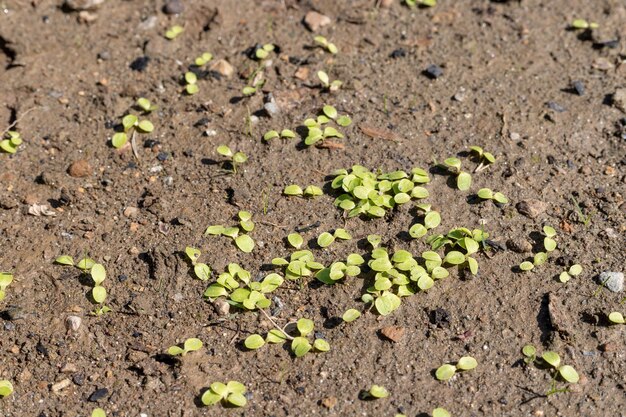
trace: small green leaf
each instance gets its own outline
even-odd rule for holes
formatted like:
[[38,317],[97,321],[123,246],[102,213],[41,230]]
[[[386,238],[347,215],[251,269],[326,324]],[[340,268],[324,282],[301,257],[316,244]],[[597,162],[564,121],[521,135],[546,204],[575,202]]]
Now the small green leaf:
[[457,177],[457,188],[462,191],[464,191],[469,190],[469,189],[471,185],[471,176],[469,173],[465,172],[460,172]]
[[61,255],[55,259],[55,263],[65,265],[74,266],[74,262],[72,257],[67,255]]
[[185,90],[188,95],[193,95],[199,92],[199,88],[197,84],[189,84],[185,86]]
[[77,267],[82,270],[85,271],[90,270],[95,263],[94,259],[88,258],[83,258],[78,262]]
[[373,249],[377,248],[380,244],[382,239],[381,240],[381,236],[375,234],[371,234],[367,236],[367,240],[371,245]]
[[317,74],[318,77],[324,86],[328,86],[330,82],[329,77],[327,73],[323,71],[318,71]]
[[424,226],[428,229],[432,229],[438,227],[441,222],[441,217],[439,213],[435,211],[430,211],[432,212],[427,213],[424,219]]
[[317,240],[317,244],[322,248],[326,248],[327,247],[334,242],[335,238],[334,236],[327,232],[323,232],[318,238]]
[[228,146],[224,145],[219,145],[216,149],[219,154],[223,156],[230,157],[234,156],[232,151]]
[[330,346],[328,342],[326,340],[322,339],[315,339],[313,346],[315,350],[319,351],[320,352],[326,352],[330,350]]
[[529,271],[533,269],[534,267],[533,263],[532,263],[528,261],[523,261],[519,266],[519,268],[523,271]]
[[97,408],[92,411],[91,417],[106,417],[106,412],[101,408]]
[[485,188],[483,188],[479,190],[477,194],[479,198],[484,199],[492,199],[493,197],[493,192],[491,189]]
[[111,141],[112,146],[117,149],[121,148],[123,146],[127,143],[128,139],[128,137],[126,133],[122,132],[118,132],[113,135]]
[[247,401],[246,397],[242,394],[238,393],[232,393],[227,396],[226,401],[236,407],[242,407],[246,405]]
[[202,398],[201,396],[201,401],[204,405],[208,406],[216,404],[222,400],[222,395],[215,393],[211,388],[203,393]]
[[126,132],[137,124],[138,120],[137,116],[130,114],[125,116],[124,116],[122,120],[122,124],[125,132]]
[[574,19],[572,23],[572,27],[576,29],[585,29],[589,28],[589,24],[586,20],[582,19]]
[[422,224],[416,223],[409,229],[409,235],[413,238],[417,239],[422,237],[428,233],[428,229],[424,226]]
[[496,192],[493,197],[493,198],[497,203],[502,204],[507,204],[509,201],[507,197],[502,193],[500,192]]
[[13,386],[11,382],[7,380],[0,380],[0,397],[4,398],[12,394],[14,389],[13,390]]
[[377,385],[372,385],[369,391],[369,394],[373,397],[379,399],[385,398],[389,396],[389,392],[388,391],[385,387]]
[[350,322],[354,321],[361,316],[361,314],[358,310],[354,309],[349,309],[343,314],[342,318],[344,322]]
[[201,340],[196,338],[190,338],[184,341],[184,350],[187,352],[196,351],[202,348],[203,344]]
[[309,185],[304,189],[303,194],[308,197],[313,197],[323,195],[323,192],[321,188],[313,185]]
[[577,264],[573,264],[569,269],[569,274],[573,276],[577,276],[581,274],[583,269],[581,265]]
[[441,408],[435,408],[432,412],[432,417],[451,417],[450,413],[445,409],[440,407]]
[[185,247],[185,252],[192,264],[195,264],[201,254],[200,250],[196,248],[190,247]]
[[533,262],[534,266],[539,266],[543,264],[547,261],[548,257],[546,253],[544,252],[540,252],[536,254],[535,254],[533,258]]
[[564,271],[560,273],[559,277],[559,281],[563,283],[564,283],[568,282],[571,278],[571,276],[568,272]]
[[136,104],[143,110],[147,112],[151,110],[151,104],[149,100],[143,97],[138,98]]
[[449,380],[456,372],[456,367],[453,365],[449,364],[445,364],[441,366],[436,370],[436,378],[441,381]]
[[297,328],[300,333],[302,337],[306,336],[312,332],[314,328],[314,324],[312,320],[304,318],[302,318],[297,321]]
[[577,372],[572,366],[568,365],[562,365],[558,370],[559,373],[564,380],[570,383],[578,383],[579,381],[579,376]]
[[560,357],[556,352],[548,351],[543,353],[542,357],[544,361],[555,368],[558,368],[560,363]]
[[254,248],[255,244],[253,239],[249,236],[244,234],[244,235],[237,236],[235,239],[235,243],[238,248],[242,251],[246,253],[251,253]]
[[338,117],[337,121],[337,124],[343,127],[345,127],[349,126],[352,122],[352,121],[349,116],[345,115]]
[[244,344],[248,349],[253,350],[257,349],[261,347],[265,344],[265,340],[261,336],[257,334],[254,334],[249,336],[245,339]]
[[302,237],[299,233],[292,233],[287,236],[287,238],[289,242],[294,248],[299,249],[301,248],[304,242],[303,238]]
[[325,105],[323,108],[323,112],[327,117],[331,119],[335,119],[337,116],[338,115],[337,111],[333,106],[329,105]]
[[297,337],[292,340],[291,347],[292,351],[296,357],[302,357],[311,350],[312,346],[306,338],[302,337]]
[[525,345],[522,349],[522,351],[523,355],[529,358],[535,357],[536,353],[536,348],[532,345]]
[[299,196],[303,195],[303,191],[301,187],[297,185],[293,184],[295,185],[290,185],[286,186],[283,192],[283,194],[290,196]]
[[106,276],[106,271],[103,265],[97,263],[92,266],[90,273],[92,278],[96,285],[99,285],[105,280]]
[[550,252],[555,250],[557,246],[557,245],[556,241],[549,237],[545,237],[547,238],[544,238],[544,247],[547,252]]
[[467,371],[465,370],[470,370],[476,368],[478,364],[475,358],[469,356],[465,356],[461,358],[460,358],[456,365],[457,369]]
[[280,134],[281,137],[284,138],[295,138],[296,136],[295,132],[289,129],[283,129]]
[[286,336],[280,331],[276,329],[271,329],[268,333],[266,337],[266,342],[274,344],[283,343],[287,340]]
[[334,235],[335,238],[344,240],[348,240],[352,239],[352,237],[349,232],[342,228],[340,228],[335,230]]
[[242,94],[246,96],[249,96],[255,94],[257,90],[256,88],[249,86],[247,86],[242,89]]
[[444,261],[445,262],[449,264],[456,265],[462,264],[465,260],[465,256],[463,253],[456,251],[451,251],[446,254]]
[[197,83],[197,75],[193,72],[186,72],[184,76],[185,82],[188,84],[193,85]]
[[95,301],[100,304],[104,302],[106,298],[107,293],[105,288],[101,286],[97,286],[92,289],[92,295]]
[[625,320],[623,316],[620,312],[611,312],[608,317],[608,318],[611,323],[618,324],[625,324]]
[[280,137],[278,132],[274,130],[271,130],[264,134],[263,139],[267,141],[271,140],[272,139]]

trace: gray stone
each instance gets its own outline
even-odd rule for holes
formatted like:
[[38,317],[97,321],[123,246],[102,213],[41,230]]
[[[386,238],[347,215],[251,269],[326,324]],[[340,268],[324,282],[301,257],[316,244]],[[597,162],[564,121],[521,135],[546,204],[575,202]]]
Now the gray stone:
[[165,5],[163,9],[164,13],[168,14],[169,15],[179,14],[183,12],[184,10],[184,5],[182,1],[180,0],[169,0]]
[[613,292],[622,292],[624,287],[624,274],[621,272],[617,272],[605,271],[598,275],[597,280],[600,285],[604,285],[608,289]]

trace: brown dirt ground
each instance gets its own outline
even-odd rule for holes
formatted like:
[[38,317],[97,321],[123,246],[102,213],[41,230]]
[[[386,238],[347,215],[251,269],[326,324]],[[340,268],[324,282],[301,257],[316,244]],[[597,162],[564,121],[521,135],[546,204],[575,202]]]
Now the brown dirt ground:
[[[592,277],[605,270],[624,271],[626,149],[619,122],[625,115],[610,104],[610,95],[625,84],[626,6],[622,0],[490,2],[486,0],[440,1],[436,8],[412,10],[395,1],[389,9],[376,8],[376,1],[265,1],[251,2],[185,0],[184,14],[165,16],[160,0],[108,1],[92,13],[98,18],[89,24],[51,0],[3,0],[0,4],[0,125],[15,121],[26,142],[15,156],[0,153],[0,270],[13,272],[16,278],[0,308],[5,310],[0,345],[0,377],[14,382],[15,393],[0,402],[2,416],[86,416],[98,404],[112,416],[184,416],[207,415],[276,416],[392,416],[401,411],[412,417],[441,405],[457,416],[619,416],[625,411],[624,326],[607,327],[606,313],[624,309],[620,295],[598,288]],[[446,177],[434,175],[428,200],[443,216],[440,232],[456,226],[478,227],[481,218],[494,241],[530,238],[546,223],[559,227],[559,250],[537,272],[521,274],[513,270],[526,256],[509,250],[479,255],[480,275],[472,280],[452,275],[427,292],[407,298],[399,310],[384,318],[369,312],[350,325],[334,325],[346,308],[362,308],[360,279],[334,286],[305,285],[302,290],[277,290],[285,305],[276,320],[310,317],[332,346],[332,351],[296,359],[277,345],[247,353],[239,344],[249,333],[269,331],[270,323],[253,313],[238,313],[223,319],[202,296],[206,283],[193,279],[180,252],[188,245],[202,249],[202,259],[220,273],[229,262],[237,262],[256,275],[273,257],[289,255],[283,238],[297,227],[320,223],[304,237],[314,239],[322,232],[345,226],[356,238],[314,253],[326,265],[355,251],[366,254],[359,242],[370,233],[381,234],[387,247],[422,252],[426,243],[404,238],[415,214],[405,206],[383,220],[345,219],[328,194],[310,201],[280,195],[287,183],[324,185],[331,171],[357,164],[384,171],[425,167],[479,144],[499,158],[493,167],[474,176],[473,191],[486,185],[507,195],[512,203],[501,209],[490,203],[467,204],[468,195],[446,185]],[[246,81],[238,77],[201,79],[197,96],[182,96],[180,78],[193,58],[207,50],[233,64],[237,73],[245,73],[256,65],[242,51],[266,41],[281,46],[266,73],[265,92],[273,92],[283,111],[272,119],[262,114],[248,136],[246,116],[262,109],[263,94],[237,100]],[[345,150],[306,148],[297,140],[260,141],[263,133],[272,128],[295,128],[327,103],[352,116],[354,123],[346,129]],[[110,313],[98,318],[88,315],[92,307],[75,270],[52,264],[58,254],[90,255],[107,266]],[[551,380],[547,371],[520,365],[522,345],[555,350],[584,377],[573,392],[544,396]],[[141,95],[160,106],[150,117],[156,132],[139,138],[138,162],[130,149],[114,150],[108,143],[114,126]],[[239,252],[226,238],[202,237],[206,225],[231,222],[239,209],[251,210],[258,227],[251,233],[258,245],[252,255]],[[212,381],[241,380],[252,394],[248,406],[240,410],[198,407],[198,396]],[[341,48],[336,57],[315,48],[301,18],[312,8],[330,16],[333,22],[319,31]],[[435,380],[432,370],[467,353],[475,356],[479,367],[446,383]],[[188,337],[201,337],[206,347],[173,364],[162,357],[165,348]],[[214,148],[223,142],[251,157],[235,176],[226,173]],[[569,335],[557,334],[549,323],[548,293],[559,295]],[[565,28],[577,16],[601,22],[591,41]],[[346,85],[333,95],[320,92],[314,74],[322,68]],[[518,214],[515,203],[530,198],[547,202],[547,210],[535,219]],[[402,139],[396,142],[366,137],[357,127],[362,124],[389,129]],[[584,274],[564,285],[554,279],[571,260],[583,264]],[[389,388],[390,399],[361,401],[358,393],[374,383]],[[407,333],[394,345],[378,334],[387,325],[403,326]],[[78,335],[66,334],[64,320],[71,313],[84,317]],[[428,317],[437,307],[449,311],[451,324],[438,328]],[[90,163],[86,177],[69,176],[68,166],[82,158]],[[55,217],[27,215],[32,203],[53,205]],[[172,43],[163,38],[164,30],[178,22],[186,31]],[[579,222],[570,195],[593,217],[588,227]],[[433,81],[421,73],[430,63],[442,66],[445,75]],[[151,58],[144,72],[130,70],[130,63],[142,55]],[[587,91],[580,97],[569,90],[572,80],[582,80]],[[311,70],[305,82],[293,77],[300,65]],[[86,400],[100,387],[109,393],[96,403]],[[51,385],[68,377],[72,383],[54,394]],[[136,218],[124,217],[126,207],[138,207]],[[330,409],[321,404],[331,396],[338,401]],[[621,38],[614,49],[599,42]],[[557,102],[565,112],[550,110],[547,102]],[[464,101],[451,98],[464,87]],[[400,47],[407,55],[389,58]],[[159,144],[144,148],[148,137]]]

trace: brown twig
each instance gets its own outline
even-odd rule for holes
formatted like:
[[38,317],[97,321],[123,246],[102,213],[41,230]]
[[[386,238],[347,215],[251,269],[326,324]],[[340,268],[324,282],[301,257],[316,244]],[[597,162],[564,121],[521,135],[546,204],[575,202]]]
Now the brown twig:
[[[272,319],[263,309],[259,309],[266,317],[275,327],[278,330],[283,333],[285,337],[289,340],[294,340],[294,337],[291,336]],[[285,327],[292,323],[291,322],[286,324]]]
[[13,127],[30,112],[35,109],[39,108],[39,106],[35,106],[27,110],[4,130],[0,135],[0,137],[1,137]]

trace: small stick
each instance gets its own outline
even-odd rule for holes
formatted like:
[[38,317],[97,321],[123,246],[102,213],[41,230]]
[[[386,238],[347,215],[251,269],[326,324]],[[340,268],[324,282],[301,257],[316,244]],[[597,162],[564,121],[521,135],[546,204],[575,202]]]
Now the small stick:
[[[266,317],[276,328],[277,330],[281,331],[288,340],[294,340],[294,337],[293,337],[286,333],[286,331],[277,324],[263,309],[259,309]],[[288,323],[285,327],[290,324],[292,323]]]
[[131,139],[131,147],[134,155],[138,162],[140,159],[137,148],[135,137],[135,132],[133,129],[133,133]]
[[38,108],[38,105],[27,110],[4,130],[0,135],[0,137],[1,137],[13,127],[24,117],[30,112],[33,110]]

